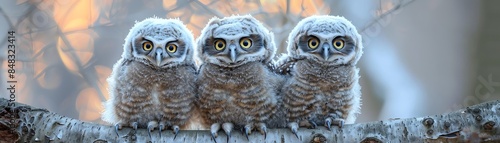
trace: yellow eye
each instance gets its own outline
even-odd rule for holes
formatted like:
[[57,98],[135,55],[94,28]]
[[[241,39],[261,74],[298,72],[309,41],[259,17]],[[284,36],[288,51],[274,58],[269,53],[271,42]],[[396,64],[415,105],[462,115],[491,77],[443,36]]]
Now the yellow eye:
[[335,39],[333,42],[333,46],[338,50],[342,49],[344,46],[344,41],[341,39]]
[[166,50],[171,53],[172,53],[176,52],[177,48],[177,45],[173,44],[169,44],[166,46]]
[[251,47],[252,43],[252,41],[248,38],[242,38],[244,39],[240,40],[240,45],[241,47],[246,49]]
[[144,50],[148,51],[151,50],[152,50],[153,46],[151,42],[144,42],[142,45]]
[[214,44],[215,49],[219,51],[224,50],[224,49],[226,45],[224,41],[222,40],[216,40]]
[[309,48],[314,49],[315,49],[319,46],[319,42],[317,38],[310,38],[308,42],[308,44]]

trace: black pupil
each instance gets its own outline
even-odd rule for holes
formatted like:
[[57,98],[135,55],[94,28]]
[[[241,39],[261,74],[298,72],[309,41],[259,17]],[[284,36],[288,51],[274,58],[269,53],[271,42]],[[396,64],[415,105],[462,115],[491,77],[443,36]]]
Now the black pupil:
[[243,46],[248,46],[248,41],[244,41],[243,44]]
[[312,46],[316,46],[317,44],[317,42],[316,41],[312,41],[311,44]]
[[222,48],[223,46],[222,42],[219,42],[217,45],[218,48]]
[[152,47],[151,46],[150,44],[146,44],[146,48],[148,49]]
[[338,41],[334,44],[338,47],[340,47],[342,43],[339,41]]
[[172,45],[168,47],[170,51],[173,51],[174,49],[174,45],[173,47]]

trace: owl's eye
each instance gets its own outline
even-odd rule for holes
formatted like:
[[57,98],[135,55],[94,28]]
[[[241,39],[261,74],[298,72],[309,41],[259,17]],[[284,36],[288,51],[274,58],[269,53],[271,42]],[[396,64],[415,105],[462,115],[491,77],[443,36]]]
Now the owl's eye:
[[344,46],[344,41],[341,39],[335,39],[333,42],[333,46],[338,50],[342,49]]
[[177,52],[176,51],[177,49],[177,45],[173,44],[168,44],[166,47],[167,51],[171,53]]
[[226,45],[224,41],[222,40],[216,40],[214,44],[215,49],[219,51],[224,50],[224,49]]
[[242,38],[244,39],[240,40],[240,46],[246,49],[251,47],[252,43],[252,41],[248,38]]
[[314,49],[315,49],[319,46],[319,42],[317,38],[310,38],[308,42],[308,44],[309,48]]
[[153,46],[151,42],[144,42],[142,45],[143,49],[146,51],[152,50]]

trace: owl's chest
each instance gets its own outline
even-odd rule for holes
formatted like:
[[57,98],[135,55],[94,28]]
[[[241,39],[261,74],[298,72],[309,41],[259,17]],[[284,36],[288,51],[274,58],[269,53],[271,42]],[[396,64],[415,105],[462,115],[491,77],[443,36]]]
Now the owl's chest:
[[186,70],[183,74],[180,70],[182,70],[182,67],[177,69],[165,70],[157,70],[144,66],[140,66],[136,65],[136,67],[131,67],[126,69],[125,74],[126,76],[123,77],[121,81],[134,87],[131,87],[142,92],[151,92],[150,95],[160,95],[165,94],[171,90],[175,90],[185,85],[186,82],[193,83],[194,81],[194,74],[188,78],[186,78],[187,73],[193,73]]
[[297,90],[301,93],[310,95],[314,95],[317,98],[329,98],[338,95],[337,93],[342,91],[351,86],[354,80],[353,78],[352,72],[348,71],[351,69],[331,68],[318,68],[318,69],[302,67],[299,66],[300,69],[294,71],[292,79],[290,82],[291,87],[298,87],[293,89],[284,89],[287,90]]
[[246,99],[264,95],[268,93],[270,89],[265,86],[268,85],[264,79],[264,74],[261,69],[256,69],[260,67],[254,68],[248,68],[247,70],[235,71],[222,71],[219,69],[205,69],[203,73],[201,73],[199,83],[203,88],[201,92],[203,93],[221,100],[231,101],[236,100]]

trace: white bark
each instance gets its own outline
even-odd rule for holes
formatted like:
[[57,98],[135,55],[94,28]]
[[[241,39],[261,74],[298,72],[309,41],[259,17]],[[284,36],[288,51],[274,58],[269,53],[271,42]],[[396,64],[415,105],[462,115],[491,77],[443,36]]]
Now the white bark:
[[[498,124],[500,121],[500,100],[480,104],[446,114],[422,117],[403,119],[398,119],[346,125],[342,128],[334,127],[331,132],[322,127],[318,127],[318,129],[299,129],[299,138],[297,138],[287,129],[269,129],[266,140],[260,133],[256,132],[249,136],[249,141],[241,134],[233,132],[230,142],[277,142],[281,143],[298,142],[319,142],[323,141],[330,142],[362,142],[367,141],[390,142],[481,142],[485,141],[500,142],[500,128]],[[136,132],[129,128],[125,128],[119,131],[119,136],[116,135],[114,127],[85,122],[55,114],[45,110],[14,102],[9,102],[7,99],[0,99],[0,142],[45,142],[49,141],[56,142],[172,142],[213,142],[208,131],[204,130],[196,131],[181,131],[174,141],[172,131],[163,131],[160,139],[158,130],[153,131],[151,139],[145,129],[138,129]],[[219,132],[219,136],[216,141],[220,143],[226,142],[226,137],[223,132]],[[10,106],[12,103],[16,106]]]

